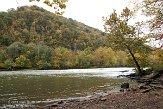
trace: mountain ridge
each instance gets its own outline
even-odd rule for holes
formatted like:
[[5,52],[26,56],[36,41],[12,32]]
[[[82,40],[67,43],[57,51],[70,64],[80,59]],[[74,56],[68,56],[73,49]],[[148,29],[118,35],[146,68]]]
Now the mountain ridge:
[[[99,30],[72,19],[70,17],[69,19],[62,16],[58,16],[53,13],[49,12],[46,10],[42,8],[35,6],[22,6],[24,7],[19,7],[17,10],[11,9],[7,12],[1,12],[0,15],[1,19],[0,24],[2,25],[0,35],[4,35],[4,34],[8,33],[7,35],[18,41],[22,40],[25,44],[26,43],[32,42],[37,43],[33,40],[40,40],[49,46],[53,46],[53,48],[60,46],[62,46],[66,48],[73,49],[73,44],[71,43],[80,43],[87,42],[89,43],[85,45],[88,46],[97,46],[97,44],[95,45],[95,39],[99,40],[101,45],[102,45],[105,39],[103,36],[105,36],[105,33]],[[78,49],[85,49],[84,44],[77,46]],[[23,36],[27,38],[29,37],[29,40],[23,38]],[[84,37],[84,36],[88,36],[89,37]],[[53,40],[50,39],[51,37]],[[56,40],[58,41],[53,41]],[[65,43],[68,42],[70,43]],[[50,45],[47,44],[49,43]]]

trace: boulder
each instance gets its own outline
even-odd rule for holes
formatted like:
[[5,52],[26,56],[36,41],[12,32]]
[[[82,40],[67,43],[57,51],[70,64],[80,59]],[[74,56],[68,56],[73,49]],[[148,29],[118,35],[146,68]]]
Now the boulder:
[[129,87],[129,83],[123,83],[122,85],[121,83],[121,88],[124,89],[128,89]]
[[64,102],[62,100],[57,103],[59,104],[63,104]]

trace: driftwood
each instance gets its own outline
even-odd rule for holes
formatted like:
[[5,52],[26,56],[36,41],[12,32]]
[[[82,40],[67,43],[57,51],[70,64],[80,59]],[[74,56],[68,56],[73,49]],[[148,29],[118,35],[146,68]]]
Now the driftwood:
[[[134,74],[126,76],[127,77],[131,78],[129,79],[134,79],[135,80],[139,83],[141,83],[138,88],[139,91],[143,93],[146,93],[152,91],[150,90],[161,89],[162,91],[163,87],[163,70],[158,71],[160,72],[156,72],[146,76],[141,77],[139,76],[134,75]],[[122,89],[122,86],[125,84],[122,84],[121,87]]]
[[163,89],[163,86],[158,84],[156,85],[152,84],[148,85],[156,89]]
[[160,77],[161,75],[161,73],[157,72],[159,73],[153,73],[150,75],[148,76],[152,76],[148,78],[150,79],[154,79],[154,80]]
[[153,73],[145,77],[140,79],[140,81],[144,83],[145,84],[138,89],[142,89],[141,88],[143,89],[142,92],[142,93],[146,93],[152,90],[157,89],[161,89],[162,91],[163,87],[162,81],[163,79],[163,70],[160,71],[156,73]]
[[147,89],[140,92],[142,93],[146,93],[152,90],[152,88]]

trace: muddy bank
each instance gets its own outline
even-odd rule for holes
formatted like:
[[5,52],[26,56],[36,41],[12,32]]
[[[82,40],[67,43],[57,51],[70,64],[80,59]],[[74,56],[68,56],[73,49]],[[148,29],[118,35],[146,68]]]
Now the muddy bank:
[[68,104],[60,105],[58,106],[54,105],[50,107],[46,107],[46,109],[50,108],[51,109],[162,109],[163,107],[163,91],[159,91],[161,92],[145,93],[146,94],[142,93],[135,92],[129,93],[130,92],[124,93],[114,94],[110,94],[104,97],[99,97],[101,98],[95,99],[87,100],[79,102],[76,101]]
[[61,101],[55,104],[50,104],[49,106],[43,107],[39,107],[37,108],[44,109],[163,109],[163,90],[154,90],[156,91],[146,92],[148,93],[143,93],[139,91],[134,91],[122,93],[112,93],[105,96],[101,96],[96,98],[88,99],[77,99],[66,101]]
[[72,99],[53,101],[45,106],[43,107],[39,107],[37,108],[44,109],[163,109],[163,72],[159,72],[146,76],[137,78],[135,79],[139,82],[139,86],[134,88],[127,87],[127,88],[122,90],[122,92],[110,93],[101,93],[96,95],[85,97],[83,97]]

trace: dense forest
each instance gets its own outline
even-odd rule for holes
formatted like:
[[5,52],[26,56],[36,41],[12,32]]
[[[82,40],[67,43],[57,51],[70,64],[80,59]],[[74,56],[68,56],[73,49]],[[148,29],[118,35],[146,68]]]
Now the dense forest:
[[[54,69],[77,68],[104,67],[132,66],[133,66],[132,60],[128,53],[124,50],[116,50],[112,49],[110,44],[108,40],[108,34],[97,29],[88,26],[82,23],[76,21],[72,19],[68,19],[54,14],[36,6],[27,7],[29,6],[18,7],[17,10],[13,9],[8,10],[8,12],[0,12],[0,69],[9,69],[7,70],[16,69]],[[150,65],[160,65],[160,62],[162,62],[162,52],[160,49],[156,50],[148,46],[147,47],[152,51],[147,54],[136,52],[135,51],[135,55],[139,63],[143,67],[147,67]]]

